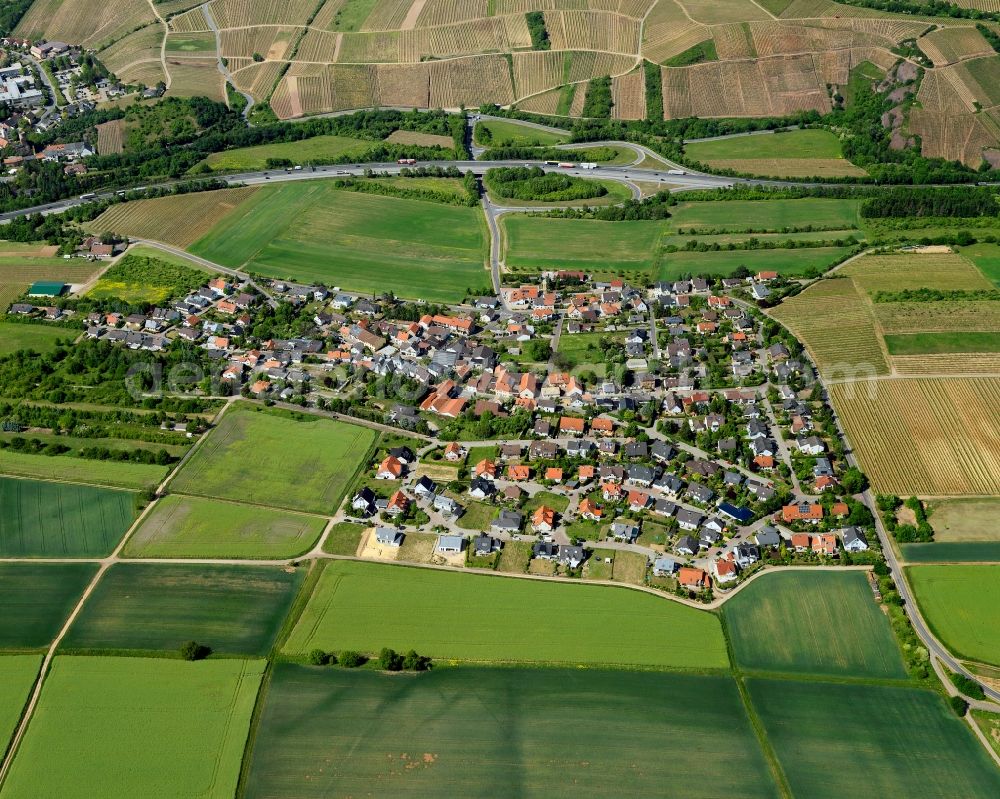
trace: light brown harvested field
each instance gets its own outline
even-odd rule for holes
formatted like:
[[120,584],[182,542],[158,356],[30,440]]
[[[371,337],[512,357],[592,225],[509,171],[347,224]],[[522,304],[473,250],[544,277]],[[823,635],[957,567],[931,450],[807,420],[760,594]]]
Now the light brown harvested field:
[[982,162],[984,150],[996,147],[1000,138],[985,122],[986,112],[975,114],[968,113],[959,115],[947,112],[936,112],[914,107],[911,111],[909,126],[910,132],[921,137],[921,151],[924,156],[943,158],[947,160],[958,160],[976,169]]
[[744,23],[726,25],[717,26],[713,28],[713,36],[718,57],[722,60],[757,57],[757,52],[749,25]]
[[615,77],[612,81],[613,117],[617,119],[636,120],[646,118],[645,85],[644,70],[640,68],[623,76]]
[[380,105],[388,106],[427,108],[430,104],[430,70],[426,63],[417,65],[379,65],[376,72],[377,86],[377,97]]
[[874,317],[870,305],[851,279],[840,277],[818,281],[798,295],[790,298],[770,310],[769,314],[786,326],[806,346],[823,376],[842,378],[854,375],[882,375],[890,371],[886,355],[876,330]]
[[619,53],[638,54],[640,45],[641,26],[638,20],[609,12],[583,11],[554,11],[545,13],[546,26],[553,50],[582,49]]
[[914,494],[924,496],[968,496],[1000,494],[1000,415],[994,412],[1000,405],[1000,378],[888,379],[832,385],[831,392],[833,401],[861,464],[876,491],[904,496]]
[[530,11],[569,10],[575,9],[584,10],[610,11],[641,19],[654,4],[656,0],[494,0],[494,13],[498,14],[525,13]]
[[161,61],[157,59],[136,62],[116,71],[116,75],[122,80],[131,84],[142,84],[151,88],[161,81],[167,81]]
[[152,60],[159,60],[161,47],[164,35],[163,27],[158,23],[153,23],[125,37],[98,53],[100,60],[115,74],[121,76],[121,72],[128,66],[137,62]]
[[218,59],[184,58],[167,57],[167,69],[170,75],[169,95],[181,97],[204,96],[222,102],[225,98],[224,79],[218,68]]
[[950,114],[966,114],[975,110],[975,96],[958,78],[953,66],[926,71],[917,95],[922,110],[929,112],[940,112]]
[[257,191],[257,187],[243,187],[122,203],[112,206],[91,222],[87,223],[87,228],[95,232],[112,231],[125,235],[156,240],[179,247],[186,247],[204,235],[230,212]]
[[770,19],[768,13],[750,0],[705,0],[677,0],[678,4],[682,6],[687,11],[691,18],[699,22],[712,25],[717,24],[758,20]]
[[706,164],[717,169],[730,169],[745,173],[769,177],[829,177],[862,176],[867,174],[863,169],[842,158],[804,158],[800,159],[711,159]]
[[261,25],[304,25],[318,5],[317,0],[214,0],[209,4],[209,9],[219,29]]
[[388,142],[423,146],[437,146],[450,148],[455,145],[451,138],[447,136],[410,131],[400,129],[395,131],[385,139]]
[[96,126],[97,136],[97,151],[100,155],[117,154],[123,152],[123,134],[124,120],[119,119],[107,121]]
[[177,32],[197,32],[209,30],[211,29],[205,18],[202,8],[200,6],[173,17],[169,21],[170,29]]
[[663,68],[662,77],[665,118],[787,115],[802,110],[816,110],[824,113],[830,110],[830,102],[824,78],[811,55],[800,55],[734,62],[711,62],[683,68]]
[[856,260],[840,269],[838,274],[852,278],[861,289],[871,294],[880,291],[893,291],[924,288],[944,290],[991,290],[993,286],[973,264],[960,255],[954,253],[926,254],[897,253],[899,254],[871,255]]
[[917,40],[918,45],[931,59],[936,67],[954,63],[964,58],[989,55],[994,52],[991,46],[975,27],[953,27],[933,31]]
[[996,376],[1000,375],[1000,354],[990,353],[943,353],[900,356],[889,356],[893,371],[901,375],[959,375]]
[[853,47],[881,46],[890,47],[894,44],[893,40],[870,33],[856,31],[850,28],[831,28],[785,22],[770,21],[750,23],[749,27],[752,33],[753,44],[758,56],[765,57],[777,55],[801,53],[814,53],[829,50],[841,50]]
[[825,18],[820,20],[810,20],[808,24],[813,24],[828,28],[844,28],[872,34],[890,42],[897,43],[920,36],[929,26],[926,22],[912,21],[901,18],[864,18],[843,16]]
[[456,24],[401,31],[399,45],[399,60],[418,62],[427,57],[443,58],[489,52],[510,52],[514,50],[530,48],[531,44],[526,20],[523,14],[493,17]]
[[[793,0],[777,15],[783,19],[815,18],[827,16],[839,8],[833,0]],[[852,12],[856,9],[851,8]]]
[[15,29],[15,35],[33,39],[57,40],[96,48],[107,42],[112,41],[145,24],[156,21],[150,6],[145,0],[76,0],[72,3],[61,0],[37,0],[30,8]]
[[637,64],[633,57],[626,55],[588,51],[578,51],[571,54],[570,68],[567,77],[567,82],[574,83],[605,75],[618,75],[628,72]]
[[[302,29],[290,26],[258,26],[256,27],[225,30],[221,32],[221,54],[228,58],[252,58],[256,52],[268,60],[280,61],[288,55],[293,42]],[[303,56],[301,60],[333,60],[307,58]]]
[[489,16],[489,0],[427,0],[421,13],[416,22],[417,28],[456,23]]
[[524,97],[558,87],[564,83],[564,74],[565,53],[550,51],[532,51],[512,54],[515,86],[515,92],[518,97]]
[[[268,62],[256,63],[252,62],[247,66],[231,73],[238,88],[249,93],[257,100],[268,98],[284,66],[284,62]],[[230,65],[231,70],[233,65],[231,60]]]
[[485,102],[505,105],[514,101],[513,89],[507,59],[501,55],[487,55],[439,62],[429,62],[430,78],[430,107],[455,108],[460,106],[475,107]]
[[973,302],[943,302],[877,303],[873,306],[876,318],[884,334],[924,332],[969,331],[1000,331],[1000,303],[987,301]]
[[555,115],[558,110],[562,90],[558,88],[532,96],[517,103],[517,108],[526,111],[535,113]]
[[953,0],[954,4],[963,8],[971,8],[996,13],[1000,13],[1000,0]]
[[582,116],[586,95],[586,85],[581,83],[576,85],[569,111],[569,116]]

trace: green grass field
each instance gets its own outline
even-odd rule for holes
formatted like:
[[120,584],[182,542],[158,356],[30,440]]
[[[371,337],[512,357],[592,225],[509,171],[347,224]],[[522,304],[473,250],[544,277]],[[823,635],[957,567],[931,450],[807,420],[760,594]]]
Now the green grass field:
[[898,647],[887,620],[876,604],[866,578],[861,572],[800,571],[769,574],[757,579],[724,605],[724,613],[736,663],[744,670],[828,675],[906,678],[906,673]]
[[94,563],[45,564],[0,562],[0,619],[0,649],[33,649],[47,647],[56,636],[98,568]]
[[341,522],[334,525],[323,543],[323,550],[330,554],[352,556],[356,554],[362,535],[367,528],[363,525],[349,522]]
[[167,476],[168,468],[164,466],[126,462],[90,460],[66,456],[49,456],[14,452],[3,448],[0,452],[0,474],[42,479],[77,481],[111,487],[135,489],[157,486]]
[[966,726],[952,712],[939,694],[921,689],[749,679],[751,698],[795,795],[812,799],[836,799],[860,795],[925,799],[941,797],[985,798],[1000,795],[1000,772]]
[[771,797],[778,795],[731,677],[602,670],[443,668],[418,676],[328,670],[279,663],[275,670],[253,750],[246,799],[293,796],[303,799],[338,796],[489,797],[722,796]]
[[132,493],[85,486],[0,477],[0,557],[73,557],[102,556],[110,554],[135,518],[135,497]]
[[[565,143],[569,140],[569,134],[560,134],[531,127],[512,121],[489,120],[477,122],[474,131],[475,142],[481,146],[490,147],[515,147],[548,146]],[[489,136],[484,136],[484,131],[488,131]]]
[[215,55],[216,49],[216,43],[215,34],[209,31],[195,32],[173,33],[166,38],[166,52],[173,53]]
[[[67,799],[91,799],[98,796],[186,797],[204,799],[230,799],[234,796],[251,716],[264,667],[263,662],[232,659],[192,663],[164,659],[56,657],[39,704],[4,787],[5,799],[46,796]],[[60,764],[54,768],[52,756],[59,751]]]
[[913,590],[922,614],[937,638],[955,654],[962,658],[1000,665],[1000,566],[986,565],[949,565],[945,566],[914,566],[906,569],[906,576]]
[[754,273],[764,270],[775,271],[782,275],[801,276],[812,270],[825,270],[847,255],[851,248],[819,247],[811,248],[707,252],[686,252],[666,253],[661,256],[655,280],[673,280],[688,275],[711,275],[726,276],[742,265]]
[[660,239],[669,231],[664,222],[655,221],[633,221],[611,222],[587,220],[553,219],[515,214],[503,217],[501,223],[505,237],[507,266],[530,271],[542,271],[554,268],[578,268],[588,270],[627,270],[644,271],[651,268]]
[[787,227],[812,227],[837,230],[855,228],[859,226],[858,200],[844,199],[807,198],[792,200],[744,200],[683,202],[671,209],[671,224],[677,228],[709,228],[732,231],[753,230],[781,230]]
[[[481,661],[554,662],[601,664],[628,664],[686,668],[727,668],[728,660],[720,624],[712,615],[642,593],[596,586],[565,585],[365,563],[329,562],[284,649],[298,655],[316,647],[374,652],[387,645],[401,651],[411,648],[434,657]],[[515,612],[482,614],[485,608],[519,609]],[[545,608],[543,613],[531,612],[531,608]]]
[[196,254],[229,267],[243,267],[266,276],[305,281],[317,281],[362,293],[393,291],[398,295],[436,301],[459,301],[469,287],[478,289],[489,285],[489,275],[484,267],[486,256],[486,231],[481,209],[450,206],[438,203],[338,191],[325,180],[295,182],[261,189],[189,249]]
[[768,158],[787,159],[810,158],[841,158],[840,141],[836,135],[824,129],[805,129],[762,135],[740,136],[685,144],[685,153],[690,157],[703,162],[719,159],[747,159]]
[[984,243],[962,248],[961,253],[974,263],[987,279],[1000,286],[1000,245]]
[[125,303],[160,305],[173,298],[181,297],[205,284],[211,277],[206,271],[193,268],[192,263],[184,263],[178,258],[164,259],[154,252],[150,253],[151,248],[145,248],[148,254],[142,255],[131,251],[122,259],[110,267],[97,281],[91,290],[87,292],[87,298],[95,300],[119,300]]
[[900,545],[904,561],[910,564],[937,563],[1000,563],[1000,541],[985,542],[981,541],[957,541],[951,542],[944,541],[928,543],[912,543]]
[[890,355],[912,355],[958,353],[989,353],[1000,352],[1000,334],[993,332],[923,332],[917,333],[884,335],[884,339]]
[[237,405],[227,412],[217,427],[171,482],[170,487],[175,492],[228,499],[256,504],[327,514],[334,512],[377,437],[373,431],[362,426],[309,416],[300,421],[286,416],[258,410],[251,406]]
[[42,658],[38,655],[21,655],[17,656],[0,656],[0,753],[5,752],[16,729],[41,663]]
[[299,165],[330,159],[345,155],[360,160],[377,142],[333,135],[322,135],[298,141],[282,142],[227,150],[209,155],[201,164],[205,164],[215,171],[254,171],[267,169],[267,159],[287,159]]
[[[0,356],[26,349],[41,353],[53,351],[60,340],[70,342],[78,335],[79,331],[47,325],[43,323],[29,324],[14,322],[0,322]],[[0,308],[0,312],[6,312],[6,307]]]
[[222,654],[264,655],[270,649],[305,574],[305,569],[291,571],[271,566],[251,566],[119,563],[107,571],[63,640],[64,648],[71,650],[128,650],[177,652],[186,641],[195,640]]
[[295,557],[308,551],[318,539],[326,523],[326,519],[268,508],[241,505],[229,502],[188,496],[169,495],[160,501],[127,543],[124,553],[127,557],[279,559]]
[[604,352],[599,346],[602,339],[620,340],[624,345],[624,334],[616,333],[593,332],[586,333],[562,334],[559,339],[558,351],[566,357],[572,369],[585,365],[594,368],[606,366]]

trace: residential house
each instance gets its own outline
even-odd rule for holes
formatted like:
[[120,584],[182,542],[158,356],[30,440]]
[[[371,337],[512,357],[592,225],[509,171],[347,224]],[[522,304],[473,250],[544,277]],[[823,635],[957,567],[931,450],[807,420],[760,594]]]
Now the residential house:
[[455,554],[460,553],[464,550],[465,540],[464,536],[448,534],[442,534],[438,536],[435,549],[438,553],[445,554]]
[[394,528],[381,526],[376,529],[376,542],[381,545],[396,548],[400,547],[404,539],[404,534],[400,531]]

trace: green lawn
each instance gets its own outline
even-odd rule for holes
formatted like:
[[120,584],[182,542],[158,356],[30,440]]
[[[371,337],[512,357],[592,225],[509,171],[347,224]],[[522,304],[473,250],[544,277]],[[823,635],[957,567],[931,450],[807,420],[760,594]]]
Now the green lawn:
[[480,531],[489,530],[493,520],[498,514],[498,508],[490,504],[466,499],[459,498],[460,503],[465,508],[465,512],[454,522],[457,527],[465,530]]
[[17,656],[0,656],[0,753],[5,751],[18,724],[41,663],[41,655],[19,655]]
[[305,574],[305,569],[287,571],[282,567],[254,566],[119,563],[109,569],[102,578],[64,639],[63,646],[70,650],[128,650],[177,652],[186,641],[195,640],[223,654],[265,655],[271,647]]
[[694,796],[773,797],[778,795],[731,677],[625,671],[544,669],[444,668],[417,676],[391,676],[365,671],[327,670],[280,663],[274,672],[251,757],[246,798],[362,796],[425,797],[519,797]]
[[202,32],[195,32],[173,33],[167,36],[166,43],[166,51],[170,53],[193,54],[209,56],[215,56],[216,50],[216,41],[215,34],[209,30]]
[[66,456],[49,456],[14,452],[8,449],[0,449],[0,474],[45,479],[76,481],[114,487],[137,489],[156,486],[167,476],[168,468],[164,466],[126,462],[90,460]]
[[646,271],[652,268],[661,237],[668,233],[667,223],[647,220],[611,222],[588,220],[554,219],[518,214],[503,217],[501,223],[505,234],[506,262],[509,267],[529,271],[544,271],[549,269],[620,270]]
[[1000,287],[1000,245],[984,243],[962,248],[962,254],[974,263],[984,275],[988,279]]
[[[0,322],[0,357],[20,350],[27,349],[42,353],[49,352],[55,349],[59,340],[70,342],[78,336],[80,331],[49,325],[43,323],[31,324],[15,322]],[[5,312],[7,308],[1,308],[0,312]]]
[[836,229],[855,229],[859,223],[858,209],[860,201],[847,199],[806,198],[791,200],[743,200],[682,202],[671,210],[671,224],[678,228],[710,228],[733,231],[752,230],[781,230],[787,227],[803,227],[811,225],[817,228]]
[[214,171],[254,171],[267,169],[267,159],[287,159],[299,165],[322,161],[345,155],[362,160],[366,153],[378,142],[333,135],[322,135],[298,141],[282,142],[227,150],[209,155],[201,164],[206,164]]
[[906,678],[906,673],[898,647],[887,620],[875,601],[865,576],[862,572],[798,571],[772,573],[756,579],[723,606],[735,662],[744,670],[851,676]]
[[160,501],[131,538],[125,548],[126,557],[279,559],[295,557],[308,551],[318,539],[326,523],[326,519],[276,509],[242,505],[229,502],[187,496],[169,495]]
[[539,491],[527,499],[523,507],[524,515],[529,515],[540,506],[544,505],[554,510],[560,514],[564,514],[569,506],[569,497],[564,494],[559,494],[549,491]]
[[[54,662],[37,709],[4,786],[4,797],[61,797],[65,799],[91,799],[95,797],[184,797],[204,799],[230,799],[234,796],[254,704],[264,668],[263,661],[223,660],[191,663],[165,659],[58,657]],[[54,752],[60,753],[58,768],[53,763]]]
[[330,554],[352,556],[356,554],[362,536],[367,528],[363,525],[349,522],[341,522],[334,525],[323,544],[323,551]]
[[0,562],[0,619],[0,649],[33,649],[47,647],[57,635],[74,606],[97,571],[97,565],[90,563],[46,564]]
[[760,135],[740,136],[685,144],[685,152],[687,156],[703,163],[721,159],[771,159],[836,158],[842,157],[839,137],[824,129],[806,129]]
[[[538,129],[512,121],[489,120],[477,122],[474,131],[475,143],[485,147],[516,147],[549,146],[566,143],[569,139],[569,133],[556,133]],[[489,135],[484,137],[484,131],[488,131]]]
[[978,353],[989,353],[1000,352],[1000,335],[996,332],[922,332],[920,333],[896,334],[885,335],[884,339],[890,355],[913,355],[959,353],[963,352]]
[[624,334],[618,333],[594,332],[586,333],[562,334],[559,339],[558,352],[564,355],[569,362],[569,368],[576,368],[583,365],[600,366],[605,365],[605,355],[599,344],[602,339],[620,340],[624,344]]
[[1000,566],[988,565],[950,565],[946,566],[914,566],[906,569],[906,576],[913,590],[922,614],[937,638],[955,654],[962,658],[1000,665]]
[[135,495],[130,492],[59,483],[0,477],[0,557],[71,557],[104,556],[110,554],[135,518]]
[[795,796],[822,799],[864,795],[916,799],[952,797],[971,799],[1000,796],[1000,772],[965,724],[955,716],[938,693],[919,689],[750,679],[748,683],[752,700]]
[[480,289],[489,285],[489,275],[484,267],[486,256],[486,229],[481,210],[432,202],[387,197],[335,190],[327,180],[293,182],[262,188],[189,249],[196,254],[230,267],[242,267],[266,276],[305,281],[317,281],[362,293],[393,291],[398,295],[436,301],[459,301],[468,288]]
[[[435,657],[485,661],[560,662],[596,664],[630,664],[687,668],[727,668],[728,660],[720,624],[713,615],[641,593],[612,588],[509,579],[376,564],[337,561],[329,563],[284,650],[291,654],[305,653],[316,647],[375,652],[387,645],[402,651],[412,648]],[[490,614],[488,623],[483,623],[483,608],[511,608],[512,612]],[[528,612],[531,608],[545,608],[545,613]]]
[[227,412],[217,427],[171,482],[170,489],[177,492],[325,514],[333,514],[364,461],[377,436],[370,428],[312,416],[298,420],[244,405],[236,405]]

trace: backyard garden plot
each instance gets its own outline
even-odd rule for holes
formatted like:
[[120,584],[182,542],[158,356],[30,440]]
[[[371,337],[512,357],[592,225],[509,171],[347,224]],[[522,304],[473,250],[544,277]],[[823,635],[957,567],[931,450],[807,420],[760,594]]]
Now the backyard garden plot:
[[960,796],[970,799],[993,797],[1000,793],[1000,772],[966,725],[956,717],[939,694],[922,689],[753,679],[747,681],[755,708],[795,796],[832,799],[864,793],[913,799]]
[[975,496],[1000,494],[1000,417],[994,412],[1000,402],[1000,378],[918,378],[873,380],[839,383],[831,386],[832,398],[862,467],[878,492],[907,496],[914,494],[929,496]]
[[186,247],[204,235],[227,215],[257,192],[257,187],[242,187],[114,204],[87,226],[94,231],[105,231],[110,230],[136,238],[148,238],[181,247]]
[[90,460],[67,456],[51,456],[15,452],[9,449],[0,449],[0,474],[49,480],[62,480],[121,488],[138,489],[158,486],[168,474],[168,468],[164,466],[126,462]]
[[37,0],[17,25],[14,35],[35,40],[61,41],[91,47],[98,47],[104,43],[116,40],[135,29],[155,21],[155,16],[149,3],[141,0]]
[[485,226],[480,209],[450,206],[432,202],[378,196],[338,190],[327,181],[301,181],[267,189],[190,248],[196,254],[231,267],[245,265],[256,273],[293,280],[316,281],[363,293],[393,291],[399,296],[449,302],[460,301],[467,289],[488,286],[489,277],[485,270]]
[[[506,579],[375,564],[337,561],[329,563],[284,649],[288,654],[303,654],[317,647],[374,652],[387,645],[402,651],[412,648],[435,657],[479,661],[548,662],[645,665],[684,668],[727,668],[728,660],[719,621],[710,614],[642,593],[613,588]],[[544,612],[492,614],[489,626],[482,625],[482,608],[545,608]]]
[[889,373],[889,366],[876,330],[871,308],[851,279],[835,278],[817,282],[798,295],[787,299],[769,311],[771,315],[785,326],[804,343],[822,373],[841,378]]
[[662,795],[666,784],[672,795],[704,795],[704,762],[709,756],[726,765],[712,773],[712,793],[744,797],[772,797],[778,795],[731,678],[604,670],[442,669],[411,677],[280,664],[275,669],[252,752],[246,786],[247,799],[293,795],[301,798],[362,795],[377,786],[376,793],[402,797],[433,796],[516,796],[581,797]]
[[0,605],[3,609],[0,619],[0,649],[10,650],[47,648],[57,635],[87,586],[97,571],[97,565],[90,563],[43,564],[6,562],[0,564]]
[[913,590],[922,614],[936,637],[952,652],[961,658],[1000,666],[1000,565],[949,565],[944,566],[914,566],[906,569],[906,577]]
[[237,404],[229,411],[171,482],[170,489],[174,492],[242,501],[252,504],[332,514],[360,468],[364,466],[368,451],[376,440],[376,434],[368,428],[332,420],[307,416],[300,420]]
[[37,655],[8,655],[0,657],[0,753],[5,752],[15,731],[38,673],[42,658]]
[[271,559],[296,557],[309,550],[318,539],[327,521],[323,518],[258,507],[193,497],[170,495],[161,500],[130,539],[125,549],[125,556],[132,557],[204,558],[248,558]]
[[63,649],[75,650],[117,651],[124,650],[177,652],[186,641],[195,640],[221,654],[264,655],[270,650],[305,575],[305,570],[271,566],[251,566],[118,563],[105,573],[62,642]]
[[889,623],[875,601],[866,577],[862,572],[799,572],[772,573],[757,579],[725,604],[724,613],[735,662],[743,670],[854,677],[905,678],[906,672]]
[[109,555],[135,517],[135,495],[130,492],[112,490],[87,486],[0,477],[0,557],[80,557]]
[[[69,799],[89,799],[96,796],[193,797],[200,799],[230,799],[235,793],[250,721],[265,662],[230,659],[193,663],[165,659],[62,657],[55,659],[38,706],[4,786],[4,797],[60,796]],[[63,752],[59,768],[53,768],[52,752]]]

